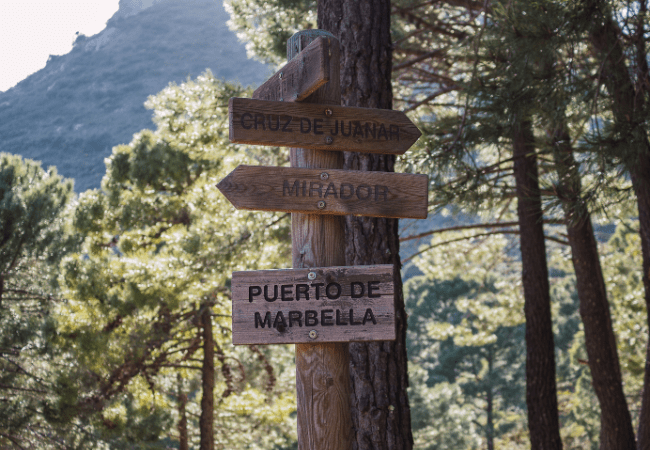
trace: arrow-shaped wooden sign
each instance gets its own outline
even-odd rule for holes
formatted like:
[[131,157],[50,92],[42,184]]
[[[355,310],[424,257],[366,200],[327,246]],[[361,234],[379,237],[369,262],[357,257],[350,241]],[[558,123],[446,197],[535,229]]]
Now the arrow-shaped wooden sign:
[[240,165],[217,185],[217,186],[236,208],[241,209],[294,212],[311,214],[356,215],[399,218],[413,218],[422,219],[427,217],[428,175],[415,174],[296,168]]
[[235,143],[274,146],[283,146],[336,151],[354,151],[370,153],[402,154],[412,146],[422,134],[403,112],[393,110],[347,107],[306,103],[293,103],[237,98],[231,98],[229,102],[230,140]]
[[330,60],[333,52],[339,52],[339,45],[331,45],[329,37],[319,37],[308,45],[297,57],[293,59],[253,92],[253,99],[292,102],[298,102],[303,100],[320,87],[330,80]]
[[393,265],[370,265],[366,266],[315,268],[234,272],[232,276],[232,301],[233,307],[232,338],[234,344],[312,343],[390,340],[395,340],[395,327]]

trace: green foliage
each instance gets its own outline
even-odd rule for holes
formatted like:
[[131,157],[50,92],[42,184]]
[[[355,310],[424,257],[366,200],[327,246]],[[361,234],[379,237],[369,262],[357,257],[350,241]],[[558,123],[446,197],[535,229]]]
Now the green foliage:
[[59,426],[69,424],[68,415],[55,422],[49,414],[48,403],[55,394],[57,383],[51,381],[50,374],[56,366],[59,356],[50,343],[56,325],[51,313],[58,301],[56,287],[56,265],[65,253],[75,248],[75,240],[69,233],[68,215],[72,192],[72,182],[59,176],[53,167],[44,172],[39,163],[2,152],[0,156],[0,400],[0,447],[14,446],[48,448],[58,445],[65,438],[66,428]]
[[[221,373],[215,388],[216,439],[223,448],[269,448],[273,445],[287,445],[296,439],[290,418],[296,407],[292,381],[286,378],[292,359],[282,347],[270,353],[232,347],[231,339],[230,275],[231,271],[282,267],[289,260],[287,215],[236,211],[214,186],[239,164],[283,164],[279,150],[272,148],[254,153],[249,149],[228,143],[228,98],[247,94],[241,88],[221,82],[208,72],[193,81],[169,86],[146,103],[153,111],[157,130],[137,133],[130,144],[114,147],[100,191],[88,191],[80,196],[73,225],[85,238],[80,252],[64,260],[60,279],[67,301],[58,311],[60,344],[78,360],[84,369],[75,375],[75,384],[84,397],[76,406],[89,415],[92,408],[101,411],[93,422],[112,449],[133,443],[157,449],[163,436],[176,441],[178,373],[183,380],[181,388],[189,396],[188,412],[199,415],[201,362],[203,358],[201,314],[208,307],[213,321],[217,371]],[[198,438],[196,415],[190,415],[189,423],[191,439]]]

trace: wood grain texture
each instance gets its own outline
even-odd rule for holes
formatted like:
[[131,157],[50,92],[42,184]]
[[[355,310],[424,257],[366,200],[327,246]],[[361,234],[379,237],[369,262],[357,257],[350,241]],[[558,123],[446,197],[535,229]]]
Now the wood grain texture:
[[306,47],[297,58],[294,58],[254,91],[252,99],[290,102],[302,101],[330,80],[330,44],[331,38],[324,36],[320,36]]
[[[350,402],[348,343],[331,343],[327,344],[296,344],[296,370],[298,450],[352,450],[352,426]],[[312,215],[292,213],[292,251],[294,268],[340,266],[345,265],[344,248],[344,222],[342,216],[322,215]],[[331,44],[330,81],[307,98],[305,102],[322,104],[341,105],[339,49],[338,41],[333,39]],[[341,169],[343,164],[343,155],[337,152],[292,148],[290,153],[291,167]],[[305,30],[294,35],[287,43],[287,59],[291,60],[314,39],[321,33],[327,33],[320,30]]]
[[420,131],[403,112],[399,111],[364,108],[345,107],[322,104],[280,102],[239,98],[231,98],[229,102],[229,112],[230,138],[231,142],[257,145],[297,147],[329,151],[354,151],[368,153],[393,154],[403,154],[422,136]]
[[[233,344],[269,344],[393,340],[395,336],[393,265],[376,265],[374,266],[340,267],[234,272],[232,278],[233,325]],[[316,278],[311,280],[307,277],[310,272],[316,273]],[[308,324],[307,312],[311,312],[311,320]],[[316,335],[309,336],[311,331],[315,331]]]
[[378,217],[413,218],[426,218],[428,210],[428,175],[350,171],[331,169],[310,169],[240,165],[217,185],[217,186],[236,208],[241,209],[272,211],[297,212],[309,214],[331,214],[340,215],[351,214]]

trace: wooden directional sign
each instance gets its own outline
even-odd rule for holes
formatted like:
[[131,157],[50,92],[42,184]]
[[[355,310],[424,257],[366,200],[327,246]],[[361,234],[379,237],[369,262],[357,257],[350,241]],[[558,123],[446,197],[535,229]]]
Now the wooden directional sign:
[[339,45],[331,45],[331,39],[327,37],[319,37],[308,45],[303,51],[253,92],[253,99],[257,99],[290,102],[300,102],[330,80],[330,59],[334,51],[339,52]]
[[394,305],[393,264],[364,266],[234,272],[232,277],[233,329],[233,344],[259,344],[306,343],[394,340],[396,335]]
[[237,98],[231,98],[229,103],[230,137],[231,142],[260,145],[296,147],[323,150],[394,154],[402,154],[414,144],[422,134],[403,112],[380,109],[346,107],[308,103],[293,103]]
[[426,175],[322,169],[252,166],[241,165],[220,182],[217,186],[236,208],[243,209],[341,215],[350,214],[379,217],[410,218],[427,218],[428,179]]

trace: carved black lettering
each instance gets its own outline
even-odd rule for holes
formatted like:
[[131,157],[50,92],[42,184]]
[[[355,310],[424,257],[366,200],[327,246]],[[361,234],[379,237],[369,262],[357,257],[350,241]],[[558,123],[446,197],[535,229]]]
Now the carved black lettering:
[[379,201],[379,197],[382,196],[384,202],[388,200],[387,197],[389,190],[387,186],[380,185],[376,185],[375,188],[375,201]]
[[352,131],[352,126],[351,122],[348,122],[348,130],[347,135],[344,131],[344,121],[342,120],[340,121],[341,125],[341,134],[344,136],[350,136]]
[[399,126],[390,124],[392,125],[389,126],[389,132],[390,136],[389,139],[392,140],[393,138],[393,136],[395,136],[397,141],[399,141]]
[[332,315],[330,315],[334,312],[331,308],[326,310],[321,310],[321,325],[324,326],[330,326],[334,325],[333,319],[334,319]]
[[307,185],[306,181],[303,181],[302,186],[302,195],[303,197],[306,196],[306,185]]
[[383,133],[384,138],[388,141],[388,137],[384,124],[380,124],[380,127],[378,132],[377,139],[381,139]]
[[368,297],[371,298],[376,298],[381,297],[381,294],[379,293],[374,294],[373,291],[377,291],[380,289],[379,286],[380,281],[369,281],[368,284]]
[[330,130],[331,135],[335,136],[338,135],[339,126],[338,125],[338,120],[335,120],[335,126],[334,130]]
[[280,127],[280,118],[279,114],[276,118],[275,127],[273,127],[272,116],[270,113],[268,116],[268,127],[270,131],[278,131]]
[[342,321],[341,311],[337,309],[336,312],[336,325],[348,325],[348,322],[346,321]]
[[309,197],[312,197],[313,192],[317,192],[319,198],[322,197],[322,189],[323,185],[321,183],[317,182],[310,182],[309,195]]
[[[366,200],[371,197],[372,191],[372,190],[370,186],[366,185],[359,185],[356,190],[356,195],[359,200]],[[364,188],[366,191],[366,195],[364,196],[361,195],[361,192]]]
[[265,328],[265,324],[269,328],[271,328],[271,314],[270,312],[266,312],[266,314],[264,318],[264,320],[263,321],[259,312],[255,312],[255,328],[258,328],[258,324],[261,328]]
[[285,330],[287,326],[287,324],[284,316],[282,312],[283,311],[278,311],[274,321],[273,327],[277,329],[281,332]]
[[289,311],[288,315],[289,323],[289,327],[293,327],[293,324],[295,320],[298,324],[298,326],[302,327],[302,312],[300,311]]
[[377,323],[377,322],[373,313],[371,309],[369,308],[367,308],[365,313],[364,316],[362,323],[364,326],[368,320],[372,321],[372,322],[375,326]]
[[249,302],[253,302],[253,298],[256,296],[260,295],[262,292],[262,290],[260,286],[249,286]]
[[321,135],[325,133],[323,131],[319,131],[321,130],[323,126],[322,123],[318,123],[323,121],[323,119],[315,118],[313,121],[313,131],[315,135]]
[[292,132],[294,131],[288,128],[292,121],[292,116],[285,116],[287,117],[287,121],[284,124],[282,128],[282,132]]
[[355,121],[354,124],[355,126],[354,131],[353,138],[355,138],[358,136],[364,137],[364,135],[362,127],[359,121]]
[[297,284],[296,287],[296,301],[299,301],[301,297],[301,293],[307,301],[308,299],[309,301],[309,285],[305,284]]
[[289,181],[285,180],[283,182],[283,196],[298,196],[299,194],[299,182],[297,179],[293,184],[293,186],[290,186]]
[[352,325],[359,325],[363,323],[361,322],[355,322],[354,319],[353,309],[350,309],[349,312],[349,324]]
[[[355,281],[351,282],[351,298],[362,298],[365,292],[365,287],[363,283],[361,282],[353,282]],[[359,294],[355,292],[357,286],[360,290]]]
[[315,296],[316,300],[319,300],[320,298],[320,288],[324,286],[324,284],[322,283],[314,283],[311,285],[315,287]]
[[268,285],[265,285],[264,288],[264,296],[266,301],[269,302],[273,302],[277,299],[278,295],[278,289],[277,285],[274,285],[274,296],[273,298],[269,298],[268,293]]
[[282,301],[293,301],[293,297],[291,295],[293,294],[292,289],[293,289],[293,285],[282,285],[280,290],[281,298]]
[[304,134],[310,133],[311,129],[311,122],[309,118],[301,118],[300,121],[300,132]]
[[306,311],[305,312],[305,326],[313,326],[318,325],[318,312],[314,310],[308,310]]
[[324,198],[326,198],[331,195],[335,196],[334,197],[334,198],[338,198],[338,195],[336,191],[336,187],[335,187],[334,183],[329,183],[329,184],[324,195]]
[[255,119],[254,123],[255,129],[256,131],[258,129],[258,125],[261,125],[262,130],[265,130],[265,118],[264,114],[260,113],[256,113],[255,115]]
[[369,136],[369,134],[371,134],[373,139],[376,138],[376,123],[372,123],[372,131],[370,128],[371,123],[366,122],[365,125],[365,136],[366,140]]
[[[333,283],[329,283],[326,287],[326,295],[328,299],[338,299],[341,295],[342,290],[341,285],[335,282],[331,282]],[[336,291],[332,293],[331,291]],[[332,288],[334,289],[329,289]]]
[[[355,189],[354,191],[354,187],[352,184],[344,183],[342,183],[340,189],[340,198],[344,200],[350,199],[354,195]],[[349,195],[344,193],[346,188],[350,189],[349,190]]]
[[252,124],[246,125],[245,120],[247,115],[250,120],[254,119],[251,113],[245,112],[247,113],[243,113],[241,117],[241,126],[245,129],[251,129],[253,125]]

